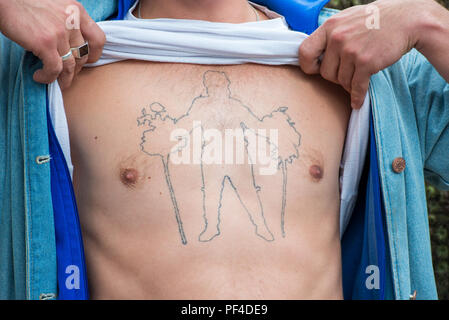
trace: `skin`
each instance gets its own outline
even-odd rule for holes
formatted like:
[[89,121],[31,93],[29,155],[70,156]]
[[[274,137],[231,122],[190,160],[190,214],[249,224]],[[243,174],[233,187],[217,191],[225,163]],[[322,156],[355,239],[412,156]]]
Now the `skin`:
[[[141,16],[147,19],[164,17],[165,18],[184,19],[203,20],[217,22],[240,23],[251,21],[254,21],[254,13],[247,1],[237,0],[216,1],[214,0],[203,0],[199,1],[193,0],[173,0],[169,1],[163,0],[155,0],[149,1],[143,0],[141,7]],[[259,12],[259,15],[263,18],[263,13]]]
[[[74,77],[86,62],[93,63],[100,58],[105,39],[104,33],[90,17],[80,3],[74,0],[0,0],[0,30],[4,35],[41,59],[43,63],[43,68],[35,72],[33,78],[36,82],[48,84],[58,79],[60,85],[62,89],[69,87]],[[87,40],[91,53],[81,59],[75,59],[73,56],[63,62],[61,56],[65,55],[71,48],[84,44]],[[67,29],[66,22],[69,16],[66,10],[74,5],[79,13],[79,29]]]
[[[341,262],[339,231],[339,169],[350,112],[349,98],[341,88],[316,76],[307,76],[296,67],[255,65],[213,66],[126,61],[82,71],[71,87],[63,92],[70,133],[71,153],[74,166],[74,186],[82,227],[91,297],[99,299],[342,299]],[[278,129],[280,136],[277,145],[281,154],[294,154],[300,136],[298,154],[287,166],[288,181],[285,185],[281,169],[273,175],[260,175],[258,169],[247,164],[175,164],[164,162],[174,143],[167,138],[174,128],[190,129],[194,120],[200,120],[204,129],[216,129],[220,132],[238,127],[243,123],[249,128]],[[231,20],[236,23],[255,20],[253,11],[245,5]],[[226,7],[215,7],[216,2],[206,2],[213,17]],[[159,17],[180,18],[181,12],[167,11]],[[154,12],[148,11],[144,1],[141,16],[158,17]],[[283,194],[285,197],[285,217],[281,213]],[[174,217],[182,219],[182,227]]]
[[380,21],[380,29],[371,29],[366,27],[366,21],[372,15],[372,11],[367,11],[368,5],[349,8],[331,17],[307,39],[302,44],[299,51],[300,65],[304,72],[308,74],[319,74],[324,78],[342,86],[351,94],[352,108],[359,108],[362,104],[368,88],[370,76],[391,65],[397,61],[406,53],[414,48],[420,51],[448,82],[449,80],[449,65],[447,61],[447,53],[449,49],[449,11],[432,0],[380,0],[372,3],[378,10]]
[[[210,66],[127,61],[82,71],[70,88],[63,93],[68,119],[72,160],[74,167],[74,184],[83,235],[91,297],[97,299],[342,299],[340,238],[339,233],[339,169],[350,111],[349,98],[341,88],[316,76],[306,76],[296,67],[277,67],[256,65]],[[248,164],[169,164],[170,189],[167,183],[162,158],[157,154],[167,154],[175,143],[168,138],[174,128],[192,129],[193,120],[200,121],[205,129],[236,129],[242,121],[251,128],[279,129],[279,153],[289,154],[297,134],[290,129],[282,113],[262,123],[245,110],[242,103],[261,118],[284,105],[301,137],[298,156],[287,167],[286,202],[284,224],[281,213],[283,190],[283,176],[280,169],[273,175],[260,175],[256,165],[254,178],[261,191],[256,193]],[[180,119],[192,104],[192,111],[175,125],[169,120],[156,120],[152,123],[156,128],[151,130],[142,113],[143,108],[150,115],[149,105],[160,103],[168,115]],[[230,82],[231,100],[228,94],[222,94],[226,86],[218,78],[208,82],[209,94],[205,95],[204,74],[212,71],[226,74]],[[175,218],[173,196],[175,196],[183,231],[182,235]],[[222,181],[226,174],[233,183]]]

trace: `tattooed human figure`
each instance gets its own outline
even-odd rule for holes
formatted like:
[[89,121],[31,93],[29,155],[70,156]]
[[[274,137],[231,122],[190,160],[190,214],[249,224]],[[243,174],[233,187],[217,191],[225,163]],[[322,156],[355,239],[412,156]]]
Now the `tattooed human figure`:
[[[178,118],[170,116],[164,106],[157,102],[142,110],[142,114],[138,119],[138,125],[146,125],[148,129],[143,132],[141,145],[142,151],[148,155],[161,157],[164,167],[164,171],[175,213],[182,242],[187,243],[174,191],[171,182],[169,167],[170,158],[185,148],[191,148],[192,137],[199,132],[201,141],[198,160],[201,170],[204,227],[198,238],[201,242],[210,241],[221,234],[220,222],[223,194],[226,184],[232,188],[254,227],[255,234],[266,241],[273,241],[274,237],[264,218],[263,202],[260,197],[260,188],[257,183],[257,175],[261,173],[256,159],[261,150],[254,152],[257,143],[259,148],[268,149],[268,160],[273,161],[276,170],[281,169],[283,178],[282,205],[280,209],[282,234],[284,235],[284,217],[286,202],[287,164],[298,158],[298,150],[300,143],[300,135],[287,113],[287,107],[281,107],[266,115],[259,117],[247,106],[238,99],[233,97],[230,88],[231,83],[225,72],[208,71],[203,74],[204,92],[199,96],[194,98],[189,108]],[[212,159],[217,149],[222,150],[222,145],[213,137],[213,133],[221,134],[228,130],[236,130],[233,132],[242,132],[243,148],[247,162],[238,164],[226,162],[224,157]],[[175,148],[159,147],[151,139],[157,130],[168,136],[177,130],[179,142]],[[281,155],[278,140],[267,134],[268,129],[275,129],[283,143],[288,145],[287,152]],[[225,153],[232,154],[234,150],[225,147]],[[192,161],[195,163],[195,149]]]

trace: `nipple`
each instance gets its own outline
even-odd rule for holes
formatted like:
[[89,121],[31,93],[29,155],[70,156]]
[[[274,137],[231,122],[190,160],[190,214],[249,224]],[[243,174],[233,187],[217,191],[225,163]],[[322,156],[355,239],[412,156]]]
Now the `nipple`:
[[138,173],[136,169],[132,168],[124,168],[126,169],[121,169],[120,174],[120,179],[123,184],[128,187],[132,187],[137,183],[138,177]]
[[323,175],[323,169],[318,165],[312,165],[309,169],[309,173],[313,179],[313,180],[317,182],[322,179]]

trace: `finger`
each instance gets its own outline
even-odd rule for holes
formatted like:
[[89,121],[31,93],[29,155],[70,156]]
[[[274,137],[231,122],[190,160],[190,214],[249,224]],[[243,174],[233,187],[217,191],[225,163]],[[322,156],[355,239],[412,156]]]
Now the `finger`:
[[[73,79],[76,65],[75,59],[72,54],[67,60],[63,61],[63,67],[62,72],[59,74],[58,81],[62,91],[70,86]],[[62,56],[68,53],[71,49],[68,39],[66,40],[60,40],[59,47],[58,51],[60,56],[59,59],[62,61],[61,55]]]
[[338,73],[340,62],[340,44],[331,38],[329,38],[328,45],[323,55],[320,67],[320,73],[323,78],[334,83],[338,83]]
[[63,66],[62,62],[61,57],[58,52],[58,46],[56,38],[50,33],[42,34],[40,39],[38,39],[37,44],[32,50],[33,54],[39,58],[43,63],[43,67],[34,73],[33,78],[36,82],[48,84],[56,80],[58,76],[62,70]]
[[54,82],[63,69],[63,63],[61,57],[58,52],[56,48],[52,49],[46,50],[39,54],[35,53],[35,55],[41,59],[43,63],[43,68],[36,71],[33,76],[34,81],[41,83],[48,84]]
[[327,32],[323,25],[319,28],[306,39],[301,43],[299,50],[299,62],[300,66],[305,73],[310,74],[318,74],[320,70],[321,57],[326,47],[327,36],[326,35]]
[[89,45],[89,53],[88,62],[93,63],[99,60],[101,56],[102,52],[106,39],[105,35],[103,31],[92,19],[88,14],[85,9],[81,6],[80,10],[81,14],[80,26],[82,35]]
[[[70,40],[70,44],[71,48],[75,48],[80,46],[84,44],[86,42],[82,35],[80,30],[73,30],[71,33]],[[85,56],[79,59],[75,58],[76,65],[75,68],[74,75],[76,76],[80,71],[84,65],[88,60],[88,55]]]
[[351,85],[351,107],[355,109],[359,109],[363,103],[368,90],[370,77],[372,75],[369,73],[367,68],[357,68],[355,70]]
[[352,87],[352,80],[354,76],[354,73],[355,67],[353,62],[352,59],[348,59],[348,57],[342,56],[340,62],[337,79],[339,84],[348,92],[351,93]]

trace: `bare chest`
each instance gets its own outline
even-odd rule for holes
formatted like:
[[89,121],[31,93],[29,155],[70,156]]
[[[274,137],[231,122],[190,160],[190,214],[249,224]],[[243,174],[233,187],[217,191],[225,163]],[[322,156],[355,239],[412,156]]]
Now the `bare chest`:
[[[296,67],[271,67],[255,65],[231,66],[205,66],[124,62],[87,71],[81,74],[74,86],[63,95],[69,124],[72,156],[79,188],[78,201],[101,207],[123,209],[123,203],[140,203],[139,208],[149,208],[156,199],[159,207],[174,211],[179,222],[180,206],[187,212],[203,211],[205,219],[207,212],[217,212],[217,208],[224,205],[223,199],[235,199],[227,207],[235,207],[250,212],[251,220],[263,226],[262,208],[270,208],[277,220],[288,204],[292,212],[323,197],[332,198],[332,211],[336,211],[339,167],[349,115],[348,100],[342,90],[318,78],[304,76]],[[259,236],[267,241],[272,237],[271,231],[259,229]],[[208,230],[202,240],[212,239],[218,230]],[[327,202],[325,207],[318,210],[326,211],[330,208]],[[185,241],[185,233],[180,231],[181,238]]]

